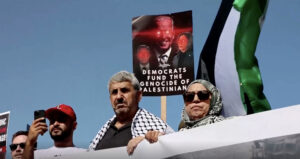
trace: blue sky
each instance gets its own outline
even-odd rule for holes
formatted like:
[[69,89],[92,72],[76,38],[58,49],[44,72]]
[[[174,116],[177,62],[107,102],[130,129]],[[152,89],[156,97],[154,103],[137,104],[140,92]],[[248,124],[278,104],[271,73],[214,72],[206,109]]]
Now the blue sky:
[[[189,10],[193,10],[194,54],[196,67],[198,63],[199,56],[221,1],[217,0],[134,0],[127,1],[117,0],[92,0],[86,1],[82,0],[20,1],[0,1],[0,112],[11,111],[8,133],[8,144],[10,144],[12,134],[18,130],[26,128],[26,124],[31,124],[33,117],[33,111],[37,109],[46,109],[64,103],[73,106],[77,114],[78,124],[74,139],[75,144],[80,147],[86,148],[99,129],[113,114],[108,95],[107,83],[110,77],[115,73],[122,70],[132,71],[131,18],[142,15],[155,14],[164,14]],[[299,104],[300,76],[299,72],[300,64],[299,46],[300,11],[300,0],[271,0],[269,4],[265,22],[263,26],[256,53],[264,85],[264,92],[273,109]],[[183,104],[181,95],[167,96],[167,122],[176,130],[180,119],[180,114]],[[160,117],[160,97],[144,97],[139,105]],[[48,134],[39,137],[39,148],[52,146],[52,141]]]

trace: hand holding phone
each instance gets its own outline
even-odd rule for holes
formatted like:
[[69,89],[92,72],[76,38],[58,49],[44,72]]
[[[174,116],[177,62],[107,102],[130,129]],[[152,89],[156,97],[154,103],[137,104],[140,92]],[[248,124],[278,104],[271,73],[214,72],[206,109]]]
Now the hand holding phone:
[[[37,110],[35,111],[34,112],[34,120],[38,119],[39,118],[44,117],[44,118],[46,117],[45,110]],[[46,123],[46,120],[44,120],[46,119],[42,120],[42,122]]]
[[[38,137],[39,135],[43,135],[48,129],[45,118],[46,116],[46,114],[44,110],[35,110],[34,113],[34,120],[31,125],[29,129],[28,135],[26,143],[26,146],[34,148],[34,146],[37,142]],[[43,119],[39,119],[43,117],[45,119],[41,120]],[[37,120],[38,119],[40,120]]]

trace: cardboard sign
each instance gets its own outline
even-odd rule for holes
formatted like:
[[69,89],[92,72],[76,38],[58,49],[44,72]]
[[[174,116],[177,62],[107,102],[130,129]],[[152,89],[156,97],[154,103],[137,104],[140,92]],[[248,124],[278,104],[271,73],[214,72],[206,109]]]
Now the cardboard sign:
[[3,112],[5,113],[0,113],[0,155],[1,155],[5,154],[6,150],[6,146],[7,134],[7,130],[9,119],[9,113],[11,112]]
[[192,11],[187,11],[178,13],[159,15],[149,15],[136,17],[132,19],[133,53],[133,71],[138,79],[142,88],[143,95],[148,96],[157,96],[181,94],[185,91],[188,84],[194,80],[194,69],[193,46]]

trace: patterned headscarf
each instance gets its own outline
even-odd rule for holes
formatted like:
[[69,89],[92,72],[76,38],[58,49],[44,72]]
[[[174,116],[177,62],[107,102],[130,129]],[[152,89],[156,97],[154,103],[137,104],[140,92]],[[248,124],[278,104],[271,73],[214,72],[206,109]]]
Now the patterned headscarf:
[[217,88],[212,84],[209,82],[205,80],[197,79],[189,84],[187,88],[187,91],[190,87],[190,86],[196,83],[200,83],[201,84],[210,92],[212,97],[210,101],[210,106],[208,114],[204,117],[200,119],[194,120],[190,120],[190,119],[184,108],[183,107],[182,116],[182,120],[184,123],[184,128],[181,128],[180,131],[185,130],[183,129],[188,129],[196,127],[213,123],[224,120],[224,117],[219,114],[221,114],[222,106],[222,100],[221,95]]

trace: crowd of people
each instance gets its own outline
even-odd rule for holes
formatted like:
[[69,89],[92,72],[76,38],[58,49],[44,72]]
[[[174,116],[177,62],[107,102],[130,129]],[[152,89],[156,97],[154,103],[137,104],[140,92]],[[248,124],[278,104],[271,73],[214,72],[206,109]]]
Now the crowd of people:
[[[169,134],[175,132],[168,124],[158,117],[138,105],[143,96],[139,82],[133,73],[122,71],[113,75],[109,81],[109,91],[110,101],[115,115],[104,124],[96,135],[88,148],[84,149],[76,147],[73,141],[73,134],[77,126],[77,121],[76,114],[71,106],[65,104],[61,104],[54,107],[50,108],[45,111],[45,117],[38,118],[33,121],[28,131],[19,131],[14,134],[12,138],[12,142],[10,146],[12,158],[17,159],[23,158],[24,159],[53,158],[74,153],[88,151],[94,151],[117,147],[126,146],[128,155],[131,155],[142,140],[146,140],[151,143],[157,142],[159,136]],[[211,124],[225,119],[220,115],[222,107],[222,102],[220,93],[216,87],[207,81],[198,79],[190,83],[183,95],[184,103],[181,122],[179,126],[179,131],[183,131],[204,125]],[[53,142],[53,146],[46,149],[37,149],[36,145],[39,136],[44,134],[48,130]],[[46,117],[49,121],[49,126],[44,121]]]

